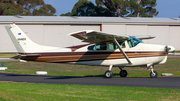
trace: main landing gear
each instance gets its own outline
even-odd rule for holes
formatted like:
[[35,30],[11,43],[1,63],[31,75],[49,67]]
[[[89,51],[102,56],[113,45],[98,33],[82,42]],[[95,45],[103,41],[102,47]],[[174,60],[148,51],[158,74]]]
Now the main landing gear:
[[[158,74],[157,72],[153,70],[154,66],[155,65],[151,65],[147,66],[147,69],[151,70],[150,75],[151,78],[157,78]],[[113,66],[114,65],[110,65],[109,68],[109,70],[105,72],[105,76],[106,78],[110,78],[113,77],[113,74],[111,70]],[[124,67],[119,67],[120,71],[120,73],[119,73],[121,77],[126,77],[128,73],[126,72],[128,71],[121,69]]]
[[[112,65],[110,65],[109,70],[105,72],[105,76],[106,78],[110,78],[113,77],[113,74],[111,70],[112,69]],[[126,77],[128,73],[127,72],[127,71],[122,69],[124,67],[119,67],[120,71],[121,70],[120,73],[119,73],[121,77]]]
[[120,76],[122,77],[126,77],[128,73],[126,72],[128,71],[121,69],[124,67],[120,67],[118,68],[122,71],[120,71]]
[[155,67],[152,65],[147,68],[151,70],[150,75],[151,78],[157,78],[158,73],[152,69]]

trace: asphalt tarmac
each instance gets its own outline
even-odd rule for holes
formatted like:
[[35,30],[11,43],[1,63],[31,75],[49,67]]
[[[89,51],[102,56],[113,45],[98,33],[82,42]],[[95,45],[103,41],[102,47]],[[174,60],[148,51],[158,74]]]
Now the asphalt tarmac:
[[108,86],[115,86],[132,87],[142,87],[159,88],[167,88],[180,89],[180,77],[160,77],[156,78],[144,77],[128,77],[124,78],[120,77],[107,78],[101,77],[83,77],[65,76],[52,76],[34,75],[19,74],[5,73],[0,73],[0,82],[8,81],[11,82],[19,82],[36,83],[54,84],[62,84],[79,85],[91,85]]

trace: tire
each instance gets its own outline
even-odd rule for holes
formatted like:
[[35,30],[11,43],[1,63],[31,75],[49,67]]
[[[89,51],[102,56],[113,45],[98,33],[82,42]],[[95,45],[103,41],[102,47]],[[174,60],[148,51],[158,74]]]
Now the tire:
[[152,71],[150,74],[151,79],[152,78],[157,78],[158,74],[155,70],[153,75]]
[[110,71],[106,71],[105,74],[106,79],[107,78],[111,78],[113,75],[114,74]]
[[122,77],[126,77],[128,73],[127,72],[126,70],[121,70],[120,73],[121,78]]

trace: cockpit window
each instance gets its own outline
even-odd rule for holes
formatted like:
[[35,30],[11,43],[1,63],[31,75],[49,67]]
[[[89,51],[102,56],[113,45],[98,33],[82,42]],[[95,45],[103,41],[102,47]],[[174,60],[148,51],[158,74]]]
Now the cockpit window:
[[89,50],[107,50],[107,46],[106,43],[102,43],[104,44],[98,44],[89,46],[88,49]]
[[134,37],[130,36],[130,38],[128,40],[128,44],[130,48],[134,47],[140,43],[144,43],[142,41]]

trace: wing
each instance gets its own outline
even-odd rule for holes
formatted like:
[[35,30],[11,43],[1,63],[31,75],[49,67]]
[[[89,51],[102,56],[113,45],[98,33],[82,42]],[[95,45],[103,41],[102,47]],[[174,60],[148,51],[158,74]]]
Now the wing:
[[151,36],[147,35],[149,36],[133,36],[141,40],[146,39],[151,39],[155,38],[155,36]]
[[109,42],[113,41],[113,37],[115,37],[117,41],[121,41],[129,39],[129,36],[122,35],[110,33],[100,32],[101,31],[88,30],[84,30],[86,31],[81,31],[68,34],[70,35],[81,40],[82,40],[82,42],[97,43],[105,42]]
[[111,33],[107,33],[98,31],[91,30],[87,30],[85,31],[76,32],[74,33],[70,33],[70,35],[79,39],[83,41],[84,42],[94,43],[109,42],[115,42],[115,43],[118,47],[121,52],[122,53],[129,64],[133,64],[132,63],[126,54],[121,48],[118,42],[119,41],[121,41],[126,40],[130,38],[129,36],[121,35]]

